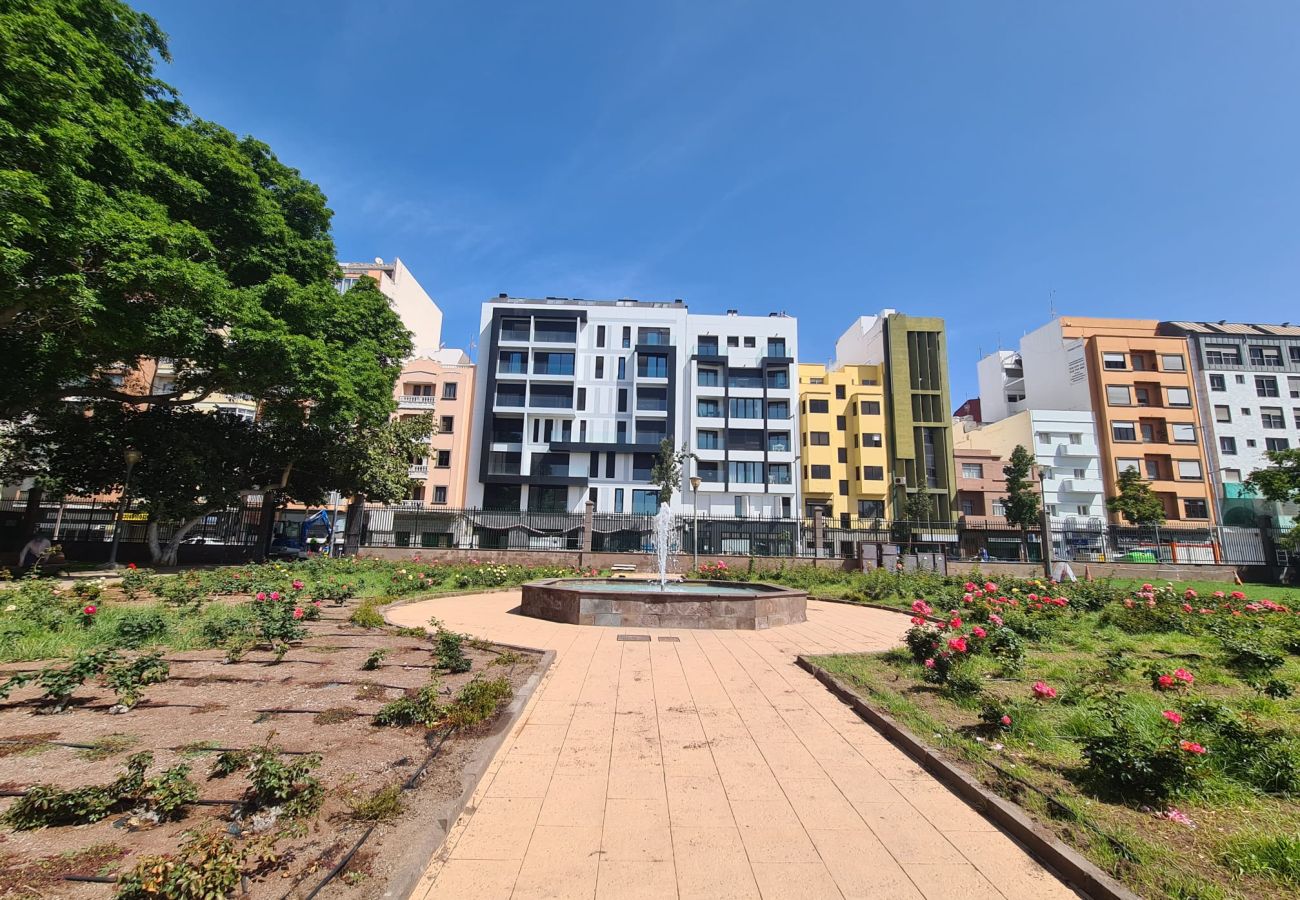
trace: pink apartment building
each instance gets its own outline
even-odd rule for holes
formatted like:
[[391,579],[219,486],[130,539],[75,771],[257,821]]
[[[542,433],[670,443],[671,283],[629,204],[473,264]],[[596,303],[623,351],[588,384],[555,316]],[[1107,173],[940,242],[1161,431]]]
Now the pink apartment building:
[[415,457],[410,473],[414,483],[407,502],[431,506],[459,508],[465,505],[472,418],[475,369],[467,354],[459,350],[438,350],[406,359],[395,389],[399,417],[408,417],[426,413],[433,413],[435,428],[423,457]]

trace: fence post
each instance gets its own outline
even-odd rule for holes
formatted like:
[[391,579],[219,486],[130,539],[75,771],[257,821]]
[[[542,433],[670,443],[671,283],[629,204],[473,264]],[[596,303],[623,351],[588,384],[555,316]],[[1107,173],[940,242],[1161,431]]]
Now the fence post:
[[349,501],[345,524],[344,555],[356,555],[360,549],[364,516],[363,498],[359,495],[354,495]]
[[579,555],[579,568],[584,565],[585,556],[591,553],[593,540],[593,524],[595,503],[588,498],[584,503],[583,524],[583,532],[581,540],[581,549]]

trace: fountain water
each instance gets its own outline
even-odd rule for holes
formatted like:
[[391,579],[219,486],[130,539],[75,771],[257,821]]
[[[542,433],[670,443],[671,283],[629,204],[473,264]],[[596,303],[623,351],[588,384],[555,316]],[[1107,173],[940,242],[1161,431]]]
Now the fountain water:
[[678,550],[678,537],[675,525],[675,518],[668,503],[662,503],[654,521],[653,542],[658,567],[659,579],[661,589],[667,586],[667,570],[670,559]]

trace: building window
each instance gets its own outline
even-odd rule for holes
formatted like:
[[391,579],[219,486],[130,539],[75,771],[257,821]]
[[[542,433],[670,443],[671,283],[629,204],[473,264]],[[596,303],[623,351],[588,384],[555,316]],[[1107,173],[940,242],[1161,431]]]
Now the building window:
[[1271,376],[1256,376],[1254,380],[1257,396],[1264,397],[1278,397],[1279,393],[1277,377]]
[[1209,377],[1209,387],[1212,392],[1222,392],[1226,390],[1225,376],[1221,375],[1211,374]]
[[862,447],[873,447],[877,448],[883,446],[883,438],[881,433],[871,433],[870,432],[862,434]]
[[787,389],[789,386],[789,374],[787,369],[783,368],[777,369],[769,369],[767,372],[767,387],[774,389]]
[[787,485],[791,483],[791,466],[787,463],[773,463],[768,465],[768,480],[768,484]]
[[1265,450],[1268,452],[1276,452],[1289,449],[1289,440],[1286,438],[1280,438],[1270,437],[1265,439]]
[[720,374],[718,370],[714,369],[699,369],[697,375],[697,385],[705,387],[716,387],[720,385]]
[[638,515],[656,515],[659,508],[659,495],[657,490],[638,490],[633,490],[633,504],[632,513]]
[[1293,411],[1296,429],[1300,429],[1300,408],[1294,408]]
[[884,470],[882,466],[863,466],[863,479],[866,481],[884,481]]
[[1232,417],[1230,407],[1226,405],[1215,405],[1214,408],[1215,421],[1218,422],[1228,423],[1232,421]]
[[778,357],[783,358],[787,356],[786,347],[786,341],[782,338],[769,338],[767,342],[767,351],[766,355],[770,357]]
[[739,518],[743,518],[746,514],[745,498],[742,496],[738,496],[734,498],[733,509],[735,517]]
[[500,338],[507,341],[526,342],[530,341],[531,335],[531,320],[523,318],[521,319],[503,319],[500,328]]
[[1116,441],[1137,441],[1137,432],[1133,422],[1117,421],[1112,423],[1112,438]]
[[862,518],[883,518],[884,514],[884,501],[880,500],[865,500],[861,499],[857,501],[858,516]]
[[697,416],[702,417],[720,418],[722,416],[720,400],[715,398],[702,398],[697,400]]
[[779,401],[769,401],[767,405],[767,419],[772,420],[784,420],[790,418],[790,413],[788,401],[781,400]]
[[767,450],[775,452],[788,452],[791,448],[789,432],[769,432]]
[[602,356],[597,356],[595,360],[594,377],[596,380],[600,380],[604,378],[605,370],[605,358]]
[[1184,518],[1193,519],[1208,519],[1208,507],[1205,499],[1188,498],[1183,500],[1184,512]]
[[739,336],[727,336],[726,343],[728,348],[739,348]]
[[830,440],[828,432],[818,432],[814,431],[809,433],[809,440],[811,445],[816,446],[829,446]]
[[1179,480],[1202,480],[1203,476],[1201,465],[1198,460],[1178,460],[1176,464],[1178,476]]
[[1107,401],[1108,405],[1121,406],[1133,405],[1129,386],[1122,385],[1109,385],[1106,387]]
[[435,466],[438,468],[449,468],[451,464],[451,451],[447,450],[437,450],[435,458]]
[[1145,407],[1151,406],[1150,392],[1148,388],[1144,387],[1136,387],[1134,390],[1137,405]]
[[831,465],[810,465],[810,475],[813,480],[829,480],[831,476]]
[[1173,442],[1178,443],[1194,443],[1196,440],[1196,430],[1194,425],[1183,423],[1172,423],[1170,427]]
[[623,326],[621,334],[621,346],[625,349],[630,348],[631,344],[631,326]]
[[1127,366],[1125,353],[1119,352],[1107,352],[1102,354],[1103,368],[1107,370],[1125,370]]
[[719,434],[717,431],[709,430],[702,430],[697,433],[697,447],[700,449],[720,449]]
[[757,462],[730,461],[728,472],[730,482],[746,484],[763,484],[763,463]]
[[829,412],[829,401],[822,399],[810,399],[808,402],[808,412],[811,414],[825,414]]
[[718,338],[715,336],[699,336],[697,340],[697,346],[696,351],[699,356],[718,356]]
[[1250,362],[1252,366],[1279,367],[1283,364],[1280,347],[1262,346],[1250,346],[1249,351]]
[[1050,445],[1052,442],[1052,437],[1051,433],[1045,432],[1037,432],[1035,436],[1037,443]]
[[1242,360],[1239,347],[1228,345],[1210,345],[1205,348],[1205,353],[1207,365],[1216,366],[1241,366]]
[[983,479],[983,465],[976,463],[962,463],[962,477],[968,479]]
[[1288,376],[1288,389],[1290,397],[1300,399],[1300,377],[1294,376]]
[[837,400],[844,400],[846,397],[846,387],[843,385],[835,385],[835,396]]
[[619,357],[617,363],[617,380],[626,380],[626,363],[627,361],[625,357]]
[[1191,407],[1191,398],[1189,389],[1178,387],[1170,387],[1166,389],[1167,402],[1170,407]]
[[1219,436],[1219,444],[1220,452],[1225,455],[1237,455],[1237,447],[1235,437],[1229,436]]
[[668,374],[667,356],[655,354],[641,354],[638,358],[638,377],[651,378],[667,378]]
[[1183,356],[1178,354],[1161,354],[1160,359],[1161,370],[1180,372],[1185,371],[1185,362]]
[[1261,423],[1263,428],[1268,429],[1282,429],[1286,428],[1283,410],[1279,407],[1261,407]]
[[457,400],[457,383],[453,382],[444,382],[442,390],[442,400]]
[[847,464],[847,449],[842,447],[837,448],[837,462],[841,464]]
[[756,338],[752,336],[745,336],[743,340],[743,346],[746,348],[756,348]]
[[628,411],[628,390],[624,388],[619,388],[617,394],[617,411],[623,413]]
[[1118,458],[1116,462],[1117,473],[1122,474],[1130,469],[1140,472],[1141,466],[1141,460],[1134,458]]
[[838,485],[838,495],[847,497],[849,493],[849,482],[846,480],[839,480]]
[[454,417],[449,415],[440,416],[439,431],[440,434],[452,434],[454,431]]
[[575,343],[577,332],[577,320],[559,320],[537,319],[534,328],[534,342],[564,343]]
[[730,418],[759,419],[763,418],[763,401],[758,398],[738,398],[734,397],[729,399],[729,414]]
[[860,401],[860,411],[861,415],[880,415],[881,411],[881,406],[879,401]]
[[434,486],[432,502],[435,504],[447,504],[447,486]]
[[836,426],[838,431],[846,431],[847,424],[845,416],[836,416]]

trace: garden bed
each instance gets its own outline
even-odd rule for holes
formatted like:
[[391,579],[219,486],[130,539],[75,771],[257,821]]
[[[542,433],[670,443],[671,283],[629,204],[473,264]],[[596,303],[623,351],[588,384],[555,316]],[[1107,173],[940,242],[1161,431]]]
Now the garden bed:
[[1028,809],[1050,830],[1142,896],[1205,900],[1295,897],[1300,885],[1300,706],[1291,693],[1300,681],[1300,617],[1265,594],[1192,594],[1166,586],[1111,599],[1081,591],[1081,600],[1009,587],[987,590],[959,591],[945,604],[919,602],[907,648],[881,654],[814,657],[812,661],[1003,796]]
[[[289,568],[253,573],[289,582],[259,602],[254,595],[229,594],[176,606],[101,591],[94,607],[68,592],[55,596],[53,635],[28,634],[11,619],[0,640],[10,659],[44,642],[81,655],[0,664],[0,686],[16,674],[36,676],[28,684],[15,684],[0,705],[0,791],[0,896],[108,898],[130,889],[111,882],[150,856],[175,858],[188,835],[206,836],[208,858],[228,861],[256,898],[306,895],[369,833],[341,872],[317,896],[380,897],[394,876],[409,877],[417,851],[453,817],[467,782],[501,727],[500,712],[536,671],[541,657],[444,632],[431,636],[381,626],[375,606],[348,598],[311,605],[312,587]],[[159,683],[132,684],[120,672],[157,652],[169,676]],[[95,658],[104,663],[64,696],[70,667]],[[30,586],[6,612],[32,619]],[[107,802],[102,819],[73,823],[93,806]],[[29,793],[38,784],[57,790],[39,803]],[[123,690],[143,695],[122,712]],[[250,633],[230,624],[272,623]],[[134,763],[143,778],[118,780]],[[223,777],[210,777],[221,767],[234,769]],[[107,791],[66,792],[99,786]],[[252,751],[251,758],[226,751]]]

